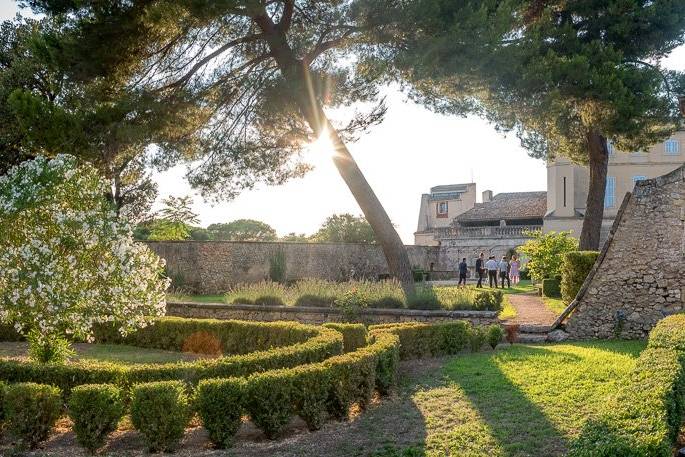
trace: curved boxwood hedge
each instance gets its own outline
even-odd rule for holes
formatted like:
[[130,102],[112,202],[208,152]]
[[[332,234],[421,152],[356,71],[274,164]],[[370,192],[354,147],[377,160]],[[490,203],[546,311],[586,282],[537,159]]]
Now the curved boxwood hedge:
[[365,324],[355,323],[326,323],[322,326],[336,330],[343,334],[344,348],[344,352],[350,352],[366,345],[367,343],[367,330]]
[[412,359],[424,357],[433,357],[458,353],[466,348],[470,341],[471,325],[465,321],[454,321],[450,322],[430,324],[413,322],[403,323],[373,325],[369,327],[369,333],[372,337],[382,333],[389,332],[398,336],[400,340],[400,359]]
[[572,443],[569,455],[573,457],[603,457],[610,456],[633,457],[672,457],[673,445],[678,434],[685,409],[685,315],[674,315],[660,321],[650,334],[648,346],[639,356],[628,384],[608,400],[598,418],[588,422],[577,439]]
[[[248,353],[190,362],[180,362],[161,364],[142,364],[126,365],[103,362],[73,362],[62,365],[56,365],[5,359],[0,359],[0,379],[10,382],[38,382],[59,386],[66,395],[75,386],[83,384],[116,384],[127,389],[135,383],[169,380],[180,380],[193,385],[201,379],[246,376],[252,373],[319,362],[341,353],[343,349],[343,335],[336,330],[290,322],[251,322],[172,318],[162,318],[141,336],[134,336],[124,339],[127,344],[138,342],[144,347],[172,348],[174,344],[182,344],[181,338],[176,335],[189,335],[196,331],[211,329],[218,331],[223,342],[234,339],[230,347],[236,347],[238,341],[252,335],[260,342],[251,345],[245,340],[246,347],[265,347],[267,341],[274,345],[290,341],[294,343]],[[114,341],[100,334],[101,341]],[[177,330],[174,335],[163,335],[173,329]],[[235,336],[229,337],[230,330],[236,330]]]

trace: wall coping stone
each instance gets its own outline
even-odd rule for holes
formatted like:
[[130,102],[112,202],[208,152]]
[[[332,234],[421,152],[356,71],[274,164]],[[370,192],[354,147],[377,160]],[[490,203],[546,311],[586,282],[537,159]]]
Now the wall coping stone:
[[[331,307],[276,306],[237,304],[185,302],[171,301],[166,305],[179,306],[207,310],[228,310],[264,312],[299,313],[343,314],[342,310]],[[362,315],[380,315],[404,317],[427,317],[460,319],[467,318],[497,318],[498,311],[461,310],[426,310],[383,308],[367,308],[359,313]]]

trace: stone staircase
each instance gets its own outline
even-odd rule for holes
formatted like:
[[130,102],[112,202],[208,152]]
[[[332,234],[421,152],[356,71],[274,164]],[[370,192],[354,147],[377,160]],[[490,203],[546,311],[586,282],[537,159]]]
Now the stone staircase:
[[548,336],[552,329],[552,325],[532,324],[520,324],[518,338],[517,342],[529,344],[534,343],[541,343],[549,341]]

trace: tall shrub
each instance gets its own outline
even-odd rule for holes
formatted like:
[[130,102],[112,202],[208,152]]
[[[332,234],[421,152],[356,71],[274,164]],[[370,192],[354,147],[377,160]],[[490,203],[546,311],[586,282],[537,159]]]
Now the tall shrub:
[[574,299],[594,264],[599,254],[597,251],[571,251],[564,255],[561,268],[561,295],[564,302],[569,303]]
[[545,233],[534,231],[528,235],[532,238],[519,248],[519,251],[529,258],[527,268],[532,279],[536,281],[540,281],[545,278],[555,278],[561,274],[561,264],[564,254],[578,249],[578,240],[572,237],[570,232],[556,232],[552,231]]
[[108,190],[95,169],[89,165],[78,166],[76,158],[59,154],[55,159],[37,158],[13,168],[0,178],[0,321],[13,324],[24,335],[31,335],[29,341],[37,358],[58,361],[68,354],[61,349],[67,336],[87,339],[91,337],[93,323],[114,321],[123,334],[143,326],[153,317],[164,314],[167,280],[162,278],[164,262],[144,245],[133,241],[129,225],[118,218],[110,202],[104,196]]
[[227,448],[232,446],[234,438],[240,427],[245,393],[245,380],[238,378],[228,378],[226,379],[210,379],[201,381],[197,388],[195,396],[195,407],[212,442],[219,448]]

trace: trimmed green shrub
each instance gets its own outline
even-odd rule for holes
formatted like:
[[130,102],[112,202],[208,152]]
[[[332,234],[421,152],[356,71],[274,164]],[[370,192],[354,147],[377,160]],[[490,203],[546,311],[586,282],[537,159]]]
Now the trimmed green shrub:
[[60,416],[62,407],[59,388],[43,384],[29,383],[18,383],[10,386],[6,391],[5,402],[6,427],[9,434],[17,443],[18,447],[32,449],[47,438],[50,430]]
[[378,356],[378,360],[376,368],[376,387],[382,395],[386,395],[397,385],[397,381],[400,353],[400,341],[397,335],[390,333],[377,333],[373,338],[373,344],[377,347],[376,352]]
[[3,381],[0,381],[0,429],[6,418],[5,411],[5,399],[8,387],[7,383]]
[[367,329],[363,324],[357,323],[324,323],[324,327],[333,329],[343,334],[344,352],[351,352],[361,347],[366,346],[367,342]]
[[120,389],[113,385],[91,385],[80,385],[73,389],[68,406],[69,415],[73,422],[73,430],[76,435],[77,442],[92,453],[103,446],[108,435],[115,430],[124,413],[124,405]]
[[490,346],[495,349],[499,343],[503,340],[505,332],[501,326],[497,324],[493,324],[487,327],[486,336],[487,341]]
[[476,326],[471,328],[469,336],[469,340],[470,348],[472,352],[479,352],[485,343],[486,341],[486,333],[484,329]]
[[240,427],[243,408],[243,398],[245,394],[245,379],[229,378],[227,379],[212,379],[204,380],[199,383],[195,393],[195,407],[209,435],[210,440],[219,448],[227,448],[232,446],[234,438]]
[[685,408],[685,316],[681,314],[668,317],[659,322],[650,334],[648,347],[641,353],[631,374],[629,383],[608,400],[605,407],[599,417],[587,423],[580,435],[571,445],[569,456],[575,457],[601,457],[610,456],[633,457],[671,457],[673,453],[673,444],[678,434]]
[[367,308],[368,308],[369,302],[368,298],[364,292],[354,289],[344,293],[335,300],[334,307],[341,310],[344,319],[349,322],[354,322],[359,320],[361,312]]
[[188,398],[185,392],[185,384],[179,381],[165,381],[135,385],[132,391],[131,410],[131,420],[135,428],[144,436],[148,449],[152,452],[170,452],[175,450],[183,436],[185,429],[190,417],[190,411]]
[[293,392],[293,379],[296,375],[294,369],[290,370],[278,370],[254,374],[249,377],[246,384],[245,400],[245,407],[253,423],[264,432],[268,439],[275,439],[287,424],[294,413],[292,398]]
[[561,298],[560,284],[560,280],[556,278],[547,278],[542,280],[542,290],[543,296],[553,298]]
[[318,430],[322,426],[327,414],[326,407],[332,380],[330,371],[323,363],[314,365],[298,367],[291,369],[295,371],[292,383],[292,399],[294,407],[294,412],[304,420],[311,431]]
[[[155,324],[156,330],[147,334],[150,338],[141,339],[142,343],[159,343],[161,347],[168,343],[172,348],[180,339],[178,333],[191,335],[200,329],[216,330],[212,334],[223,335],[232,329],[254,347],[262,347],[268,343],[294,341],[291,345],[278,345],[271,349],[193,362],[181,362],[161,364],[138,364],[132,365],[87,361],[74,361],[63,365],[45,364],[4,359],[0,359],[0,378],[10,382],[38,381],[60,387],[66,397],[74,386],[84,384],[115,384],[125,389],[136,383],[169,380],[180,380],[195,385],[200,379],[239,376],[247,376],[252,373],[319,362],[343,351],[343,336],[336,330],[295,323],[281,322],[271,323],[171,318],[166,318]],[[166,340],[162,332],[169,329],[170,334]],[[304,342],[296,342],[303,338]],[[182,331],[175,332],[179,327]]]
[[597,251],[573,251],[565,254],[561,266],[561,277],[560,290],[561,296],[565,303],[569,303],[574,299],[594,264],[599,254]]
[[661,348],[674,349],[685,353],[685,314],[676,314],[665,318],[658,322],[656,326],[650,331],[648,342],[648,347],[653,348]]
[[374,335],[380,332],[389,332],[397,335],[400,340],[400,359],[410,359],[455,354],[466,348],[470,341],[470,323],[463,321],[453,321],[455,322],[438,323],[434,324],[416,323],[382,324],[369,327],[370,335]]

